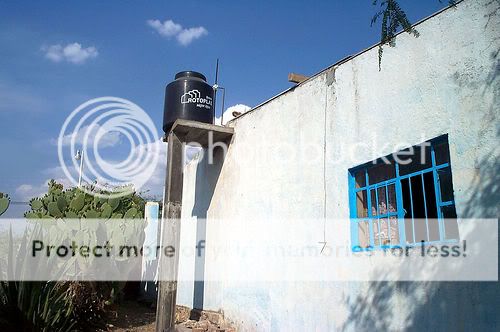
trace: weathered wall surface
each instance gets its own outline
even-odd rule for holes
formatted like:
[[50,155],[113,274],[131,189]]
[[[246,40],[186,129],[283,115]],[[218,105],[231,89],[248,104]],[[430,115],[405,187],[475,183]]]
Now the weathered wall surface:
[[[500,46],[498,1],[482,0],[467,0],[417,25],[419,39],[403,33],[397,37],[397,47],[384,49],[382,71],[378,70],[377,48],[371,49],[336,67],[327,70],[292,90],[260,106],[233,122],[235,134],[226,158],[213,165],[191,163],[186,168],[184,188],[182,243],[194,243],[206,235],[206,246],[222,242],[230,247],[252,242],[254,233],[245,233],[241,218],[292,219],[316,219],[306,231],[294,229],[294,224],[277,234],[276,241],[288,238],[314,244],[323,240],[323,219],[349,218],[347,169],[443,134],[448,134],[458,217],[498,217],[499,149],[500,125],[498,121],[499,97],[498,63]],[[263,267],[239,264],[238,260],[224,261],[207,251],[206,256],[181,258],[180,266],[181,282],[177,299],[181,304],[215,310],[223,309],[243,330],[319,330],[399,330],[404,329],[489,330],[498,329],[500,289],[499,283],[399,283],[337,282],[238,282],[238,276]],[[350,230],[347,223],[327,222],[325,229],[326,239],[330,244],[349,242]],[[350,147],[367,143],[371,147],[355,149],[354,159],[345,157]],[[194,284],[188,280],[200,274],[214,281]],[[334,273],[335,267],[317,266],[317,273]],[[291,273],[300,266],[282,266]],[[207,216],[207,223],[198,220]]]

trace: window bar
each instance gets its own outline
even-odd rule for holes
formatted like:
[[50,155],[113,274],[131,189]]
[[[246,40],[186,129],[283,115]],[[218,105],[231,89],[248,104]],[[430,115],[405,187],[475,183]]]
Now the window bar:
[[368,179],[369,181],[368,173],[367,169],[364,170],[365,174],[365,181],[367,196],[367,206],[368,210],[367,213],[369,222],[370,234],[369,233],[370,238],[370,242],[372,246],[375,246],[374,240],[374,236],[373,221],[371,211],[371,196],[370,189],[368,189],[369,184]]
[[416,243],[415,234],[414,216],[413,201],[412,189],[411,182],[411,178],[408,178],[409,188],[410,193],[409,194],[410,198],[411,212],[412,223],[413,237],[413,243]]
[[382,244],[381,239],[380,233],[381,235],[381,229],[379,207],[378,191],[376,187],[373,189],[375,190],[376,202],[376,210],[377,218],[378,232],[379,246],[383,245]]
[[425,187],[424,178],[424,174],[421,174],[420,176],[421,178],[422,186],[424,201],[425,220],[426,224],[427,237],[427,241],[430,241],[429,231],[428,222],[428,214],[426,200]]
[[[432,170],[432,167],[430,167],[425,169],[411,173],[400,176],[400,179],[403,179],[412,177],[426,173]],[[449,164],[447,163],[439,165],[438,165],[434,168],[437,170],[443,169],[444,168],[449,167]],[[380,183],[383,184],[389,181],[384,181],[386,182]]]
[[433,175],[433,179],[435,191],[436,203],[437,215],[439,230],[440,240],[442,241],[446,238],[445,235],[444,221],[441,214],[441,196],[439,179],[438,174],[436,168],[436,163],[434,146],[432,144],[431,147],[431,156],[433,171],[432,170]]
[[396,200],[396,206],[398,225],[399,240],[399,244],[406,245],[406,234],[405,229],[403,201],[402,190],[402,183],[400,178],[399,169],[399,164],[395,162],[396,182],[395,180]]
[[386,206],[388,229],[388,236],[389,244],[391,244],[391,231],[390,214],[389,207],[388,190],[388,185],[385,186],[386,196]]

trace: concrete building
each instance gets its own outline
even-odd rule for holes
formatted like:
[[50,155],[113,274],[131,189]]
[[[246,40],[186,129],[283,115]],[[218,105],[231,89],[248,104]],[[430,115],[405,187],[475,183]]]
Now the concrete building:
[[[359,210],[357,206],[357,190],[367,184],[356,185],[357,171],[370,172],[364,165],[399,150],[431,140],[436,159],[439,142],[447,142],[445,156],[452,185],[451,199],[438,199],[434,209],[442,215],[457,213],[458,218],[498,218],[499,150],[499,61],[500,41],[499,2],[489,0],[466,0],[416,24],[419,38],[404,33],[397,36],[395,47],[384,47],[381,72],[378,66],[378,45],[370,48],[324,70],[256,107],[229,123],[236,130],[226,156],[216,158],[214,164],[192,162],[185,167],[181,238],[181,245],[195,244],[206,238],[206,247],[222,243],[232,249],[259,239],[254,232],[249,232],[245,224],[258,219],[266,219],[270,226],[263,233],[274,231],[273,222],[302,219],[312,220],[307,228],[291,223],[276,234],[265,234],[266,241],[281,241],[286,238],[321,247],[319,242],[360,244],[364,241],[381,246],[381,229],[374,230],[374,224],[355,225],[345,220],[378,208],[366,204]],[[203,257],[180,257],[178,304],[222,311],[244,331],[321,331],[426,330],[491,331],[499,329],[500,287],[499,282],[428,282],[310,281],[242,281],[240,277],[262,268],[266,263],[251,265],[238,260],[221,260],[208,249]],[[404,224],[390,225],[384,231],[395,231],[409,243],[419,238]],[[274,267],[291,274],[303,267],[273,261]],[[434,230],[438,240],[453,232],[451,227],[441,224]],[[335,273],[335,266],[318,266],[309,267],[319,274]],[[397,179],[397,197],[405,195],[405,179]],[[434,159],[430,175],[439,173],[438,161]],[[403,211],[394,205],[395,218]],[[382,188],[390,195],[391,183]],[[385,241],[404,241],[390,236]],[[432,195],[444,195],[443,188]],[[458,222],[458,232],[462,231],[463,224]],[[427,229],[427,240],[432,237]]]

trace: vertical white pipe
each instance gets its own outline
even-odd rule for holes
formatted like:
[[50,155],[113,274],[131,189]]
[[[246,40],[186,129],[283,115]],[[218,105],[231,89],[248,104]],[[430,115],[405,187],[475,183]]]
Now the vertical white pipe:
[[79,175],[78,186],[80,189],[81,185],[82,177],[83,167],[84,157],[84,153],[82,149],[81,154],[80,162]]

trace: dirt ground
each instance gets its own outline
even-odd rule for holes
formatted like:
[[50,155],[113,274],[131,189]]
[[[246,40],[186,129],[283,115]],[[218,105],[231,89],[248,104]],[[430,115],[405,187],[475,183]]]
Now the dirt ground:
[[[108,310],[108,316],[106,320],[106,331],[111,332],[155,332],[155,324],[156,310],[146,305],[131,301],[127,301],[115,306]],[[236,332],[236,329],[228,322],[226,322],[222,314],[218,312],[193,310],[189,308],[181,306],[177,306],[176,311],[176,330],[180,332]]]
[[126,301],[110,310],[106,323],[107,331],[126,332],[155,332],[155,316],[156,310],[145,305],[130,301]]

